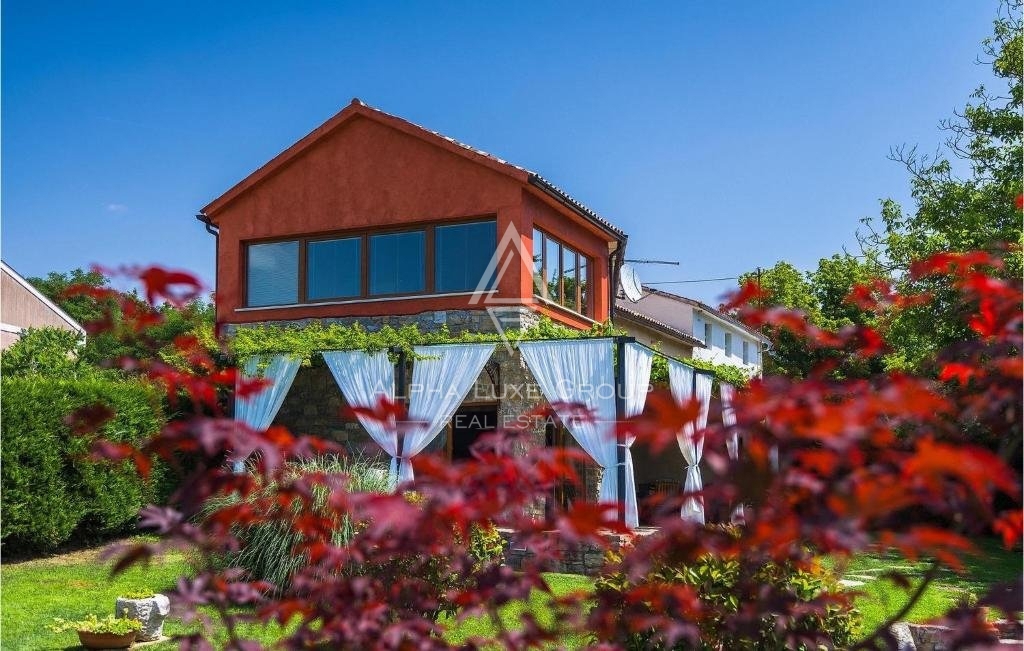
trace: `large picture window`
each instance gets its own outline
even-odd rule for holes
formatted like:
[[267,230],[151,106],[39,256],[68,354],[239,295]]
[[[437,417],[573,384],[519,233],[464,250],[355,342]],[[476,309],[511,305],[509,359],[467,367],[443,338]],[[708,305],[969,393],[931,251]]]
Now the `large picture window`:
[[299,241],[286,241],[249,245],[247,253],[247,289],[248,305],[253,306],[286,305],[298,302],[298,271]]
[[[245,269],[245,303],[247,307],[269,307],[365,298],[472,292],[478,288],[497,246],[497,229],[496,220],[477,220],[456,223],[428,224],[406,231],[346,233],[331,237],[322,235],[275,242],[257,242],[244,245]],[[493,287],[495,280],[493,271],[486,286]]]
[[307,299],[312,301],[336,298],[347,298],[359,296],[361,292],[361,237],[339,239],[310,241],[307,250],[307,271],[306,275]]
[[590,306],[589,295],[588,258],[573,248],[537,229],[533,230],[533,262],[534,294],[542,298],[584,315],[589,314]]
[[[496,248],[496,236],[497,230],[495,220],[437,227],[434,233],[434,246],[435,292],[445,292],[472,291],[479,287]],[[491,270],[490,276],[483,287],[491,288],[495,282],[494,274],[496,270]]]

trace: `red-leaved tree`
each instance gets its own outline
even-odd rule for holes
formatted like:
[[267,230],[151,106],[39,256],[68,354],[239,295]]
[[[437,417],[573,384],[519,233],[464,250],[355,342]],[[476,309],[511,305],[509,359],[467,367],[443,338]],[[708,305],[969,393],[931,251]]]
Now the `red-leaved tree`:
[[[710,503],[744,505],[742,525],[704,527],[678,518],[683,495],[651,503],[659,529],[618,554],[606,572],[615,588],[551,599],[551,621],[539,622],[528,615],[514,627],[505,626],[498,609],[535,591],[550,591],[540,572],[565,544],[607,545],[607,531],[619,532],[613,505],[582,504],[538,518],[530,507],[561,481],[577,481],[571,452],[529,445],[527,432],[509,429],[493,433],[476,446],[472,460],[456,463],[423,455],[415,457],[416,482],[393,494],[352,491],[343,473],[289,471],[288,460],[341,451],[329,442],[276,428],[254,431],[224,416],[218,396],[236,386],[236,370],[218,368],[210,352],[189,336],[176,342],[193,370],[183,371],[150,359],[119,361],[165,386],[171,400],[186,394],[194,415],[172,422],[141,448],[100,441],[95,456],[114,461],[131,459],[145,475],[155,457],[180,469],[181,483],[168,506],[145,508],[140,524],[159,533],[159,542],[133,545],[120,551],[116,572],[171,549],[185,549],[197,562],[196,575],[181,578],[173,599],[186,616],[220,627],[228,649],[261,648],[240,635],[240,622],[286,623],[283,648],[448,648],[443,623],[432,617],[442,601],[462,617],[488,615],[498,630],[494,638],[460,643],[466,649],[496,642],[511,649],[557,644],[569,633],[584,634],[601,647],[723,648],[725,639],[749,648],[765,646],[766,617],[776,645],[791,646],[839,643],[803,621],[848,607],[850,595],[827,584],[808,599],[764,569],[813,570],[821,555],[847,555],[882,547],[933,563],[893,621],[903,617],[943,567],[958,571],[975,535],[996,532],[1010,547],[1021,542],[1020,479],[1002,457],[967,441],[964,432],[983,429],[996,438],[1021,438],[1021,289],[989,273],[1000,261],[987,253],[936,255],[913,268],[915,275],[946,274],[953,278],[978,338],[943,353],[939,379],[889,373],[865,380],[837,381],[822,367],[802,381],[772,376],[755,380],[736,396],[737,430],[744,444],[736,460],[725,453],[728,431],[718,424],[705,429],[705,459],[718,479],[700,495]],[[298,538],[291,553],[306,559],[286,585],[270,586],[220,562],[240,545],[237,527],[264,523],[289,528]],[[751,325],[787,329],[817,345],[872,358],[887,349],[879,333],[863,327],[830,333],[816,329],[798,312],[751,307],[760,290],[749,284],[729,304]],[[696,404],[677,405],[666,391],[650,395],[644,413],[621,425],[654,449],[675,444],[676,431],[696,417]],[[470,545],[472,528],[498,525],[516,531],[517,544],[532,550],[522,569],[478,561]],[[134,270],[149,301],[185,301],[200,288],[191,275],[151,268]],[[671,580],[665,570],[709,561],[726,563],[731,576],[728,599],[710,600],[693,582]],[[897,295],[884,283],[855,288],[849,299],[868,310],[898,310],[929,298]],[[953,646],[994,640],[978,608],[958,607],[945,617],[956,631]],[[1019,576],[1016,585],[997,587],[978,601],[1012,614],[1021,611]],[[157,312],[131,308],[118,328],[135,333],[160,318]],[[110,413],[96,408],[72,415],[80,432],[94,430]],[[383,403],[366,413],[384,422],[401,421],[402,405]],[[183,649],[209,649],[211,628],[181,638]],[[855,643],[870,649],[888,639],[887,623]],[[342,544],[332,536],[342,519],[356,524],[356,533]],[[256,472],[234,474],[232,460],[254,458]],[[240,394],[263,390],[262,380],[243,380]],[[243,497],[212,510],[210,499],[232,495]],[[183,454],[191,458],[187,469],[178,466]],[[895,572],[887,580],[910,584]]]

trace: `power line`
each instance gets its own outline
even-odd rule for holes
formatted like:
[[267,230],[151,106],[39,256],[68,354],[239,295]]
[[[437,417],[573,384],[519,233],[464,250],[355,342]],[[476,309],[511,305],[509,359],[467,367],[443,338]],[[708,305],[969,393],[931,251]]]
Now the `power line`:
[[653,282],[645,282],[644,285],[662,285],[681,284],[696,283],[711,282],[731,280],[738,280],[740,277],[723,277],[721,278],[696,279],[686,280]]

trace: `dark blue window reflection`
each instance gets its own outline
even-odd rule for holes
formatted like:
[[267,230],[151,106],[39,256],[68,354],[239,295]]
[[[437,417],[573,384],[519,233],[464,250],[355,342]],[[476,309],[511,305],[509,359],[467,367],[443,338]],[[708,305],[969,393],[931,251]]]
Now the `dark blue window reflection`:
[[361,238],[345,238],[347,239],[309,241],[307,252],[307,300],[321,300],[335,298],[355,297],[361,295],[361,258],[360,254]]
[[[496,221],[488,221],[437,227],[435,231],[435,254],[434,258],[435,278],[435,291],[440,293],[449,292],[472,291],[480,287],[485,273],[496,249]],[[492,288],[494,283],[495,268],[490,271],[483,287]]]
[[384,295],[422,292],[425,288],[425,236],[423,230],[399,233],[376,235],[369,237],[369,291],[371,295]]

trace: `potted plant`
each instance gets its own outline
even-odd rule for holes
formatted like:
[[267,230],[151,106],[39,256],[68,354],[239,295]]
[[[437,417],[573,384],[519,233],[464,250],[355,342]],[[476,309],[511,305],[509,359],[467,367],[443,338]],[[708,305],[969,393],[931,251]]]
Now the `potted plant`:
[[122,618],[109,615],[105,618],[101,619],[94,614],[89,614],[83,620],[71,621],[55,617],[54,624],[49,627],[54,633],[61,633],[73,630],[77,632],[81,645],[88,649],[122,649],[129,648],[134,642],[142,626],[138,620],[127,618]]
[[161,639],[163,623],[170,611],[170,600],[164,595],[145,590],[127,593],[117,598],[115,605],[115,615],[119,617],[125,617],[138,620],[141,624],[141,629],[138,637],[139,641],[149,641]]

